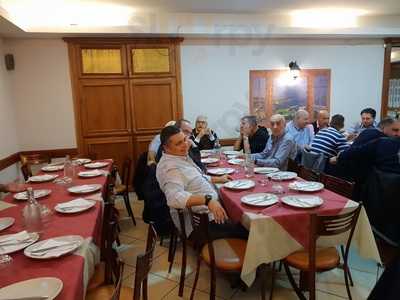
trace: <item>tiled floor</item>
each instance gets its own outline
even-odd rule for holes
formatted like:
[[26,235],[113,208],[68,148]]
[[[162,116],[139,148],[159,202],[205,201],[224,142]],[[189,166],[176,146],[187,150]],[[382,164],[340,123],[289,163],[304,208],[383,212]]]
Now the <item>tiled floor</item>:
[[[131,194],[132,205],[138,226],[133,225],[131,220],[127,218],[123,202],[117,201],[116,205],[122,215],[120,239],[126,245],[120,255],[126,264],[123,285],[132,286],[135,272],[135,263],[137,254],[144,252],[147,228],[141,217],[144,202],[135,200],[135,195]],[[180,272],[181,252],[179,246],[177,252],[172,272],[168,273],[168,263],[167,258],[168,252],[167,241],[164,246],[157,245],[154,262],[149,279],[149,299],[153,300],[164,299],[181,299],[178,295],[178,287]],[[376,264],[371,261],[367,261],[357,256],[355,252],[352,251],[350,261],[351,271],[355,285],[351,289],[353,299],[357,300],[366,299],[374,285],[376,281]],[[317,299],[324,300],[332,300],[347,299],[343,275],[343,271],[339,269],[317,275]],[[260,284],[259,279],[245,291],[238,289],[232,289],[224,276],[217,274],[217,299],[235,299],[239,300],[261,299],[260,292]],[[283,271],[278,273],[274,288],[273,300],[298,299],[287,279],[286,275]],[[195,296],[197,300],[209,299],[209,273],[207,267],[203,266],[201,270]],[[189,251],[186,280],[183,299],[189,299],[194,278],[195,260],[194,253]]]

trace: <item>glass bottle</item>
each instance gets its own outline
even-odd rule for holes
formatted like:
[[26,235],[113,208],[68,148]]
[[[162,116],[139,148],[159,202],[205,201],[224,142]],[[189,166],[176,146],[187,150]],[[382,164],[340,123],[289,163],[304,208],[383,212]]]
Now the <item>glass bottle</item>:
[[254,175],[254,162],[251,157],[251,155],[250,153],[246,153],[245,156],[244,169],[246,178],[247,177],[253,177]]
[[23,216],[26,229],[29,232],[40,232],[43,230],[43,226],[41,212],[41,208],[40,206],[34,197],[34,193],[32,188],[28,186],[27,192],[28,198],[28,202],[26,206],[24,207],[23,212]]
[[214,146],[214,150],[216,158],[219,158],[217,159],[221,160],[221,153],[222,155],[221,151],[221,149],[222,151],[221,146],[219,142],[219,141],[218,137],[215,141]]
[[74,167],[71,160],[69,155],[67,155],[64,164],[64,175],[65,179],[69,178],[71,182],[75,175]]

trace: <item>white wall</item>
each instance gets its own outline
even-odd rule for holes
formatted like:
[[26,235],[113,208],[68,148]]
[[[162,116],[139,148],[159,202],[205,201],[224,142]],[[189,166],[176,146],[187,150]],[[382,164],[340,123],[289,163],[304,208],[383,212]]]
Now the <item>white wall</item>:
[[75,129],[71,83],[70,78],[67,44],[60,39],[8,39],[5,44],[8,52],[14,54],[15,64],[15,70],[9,73],[12,96],[16,106],[17,131],[19,136],[20,150],[38,150],[76,147]]
[[[4,48],[4,42],[0,37],[0,109],[0,159],[6,158],[6,157],[19,151],[18,139],[16,127],[17,128],[15,113],[15,104],[13,98],[11,97],[10,84],[10,71],[6,70],[4,62],[4,55],[7,53]],[[15,178],[17,173],[15,166],[12,166],[0,172],[0,182],[6,182]]]
[[301,68],[314,68],[331,69],[331,114],[340,113],[346,117],[346,127],[359,120],[359,113],[361,109],[369,106],[375,108],[379,116],[380,108],[384,52],[383,43],[378,40],[363,41],[358,44],[348,44],[344,41],[298,40],[258,40],[254,39],[238,40],[185,39],[182,45],[181,53],[182,75],[182,86],[184,102],[184,116],[190,120],[194,120],[198,114],[206,114],[209,118],[209,125],[217,131],[221,137],[233,137],[237,135],[234,129],[238,126],[238,119],[249,111],[249,70],[266,70],[287,68],[288,63],[293,60],[297,61]]

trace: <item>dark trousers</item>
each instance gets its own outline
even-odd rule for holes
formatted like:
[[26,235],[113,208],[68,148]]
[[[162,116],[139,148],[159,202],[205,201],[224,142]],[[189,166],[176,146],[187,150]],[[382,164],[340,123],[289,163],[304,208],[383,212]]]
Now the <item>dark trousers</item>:
[[209,223],[208,229],[211,240],[219,239],[224,238],[237,238],[247,240],[249,232],[239,223],[233,223],[228,220],[228,221],[222,224],[218,224],[213,221]]

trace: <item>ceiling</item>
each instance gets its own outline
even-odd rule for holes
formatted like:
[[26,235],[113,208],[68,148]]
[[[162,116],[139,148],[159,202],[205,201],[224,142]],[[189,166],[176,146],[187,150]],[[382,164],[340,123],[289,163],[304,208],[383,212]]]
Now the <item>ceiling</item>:
[[[247,38],[284,37],[335,37],[370,38],[394,36],[400,36],[400,0],[335,0],[316,0],[312,1],[300,0],[113,0],[0,0],[0,36],[11,37],[28,36],[52,36],[109,34],[114,35],[169,35],[189,37],[240,37]],[[299,23],[294,21],[297,15],[303,18]],[[304,24],[304,18],[310,22]],[[347,24],[347,16],[351,19]]]

